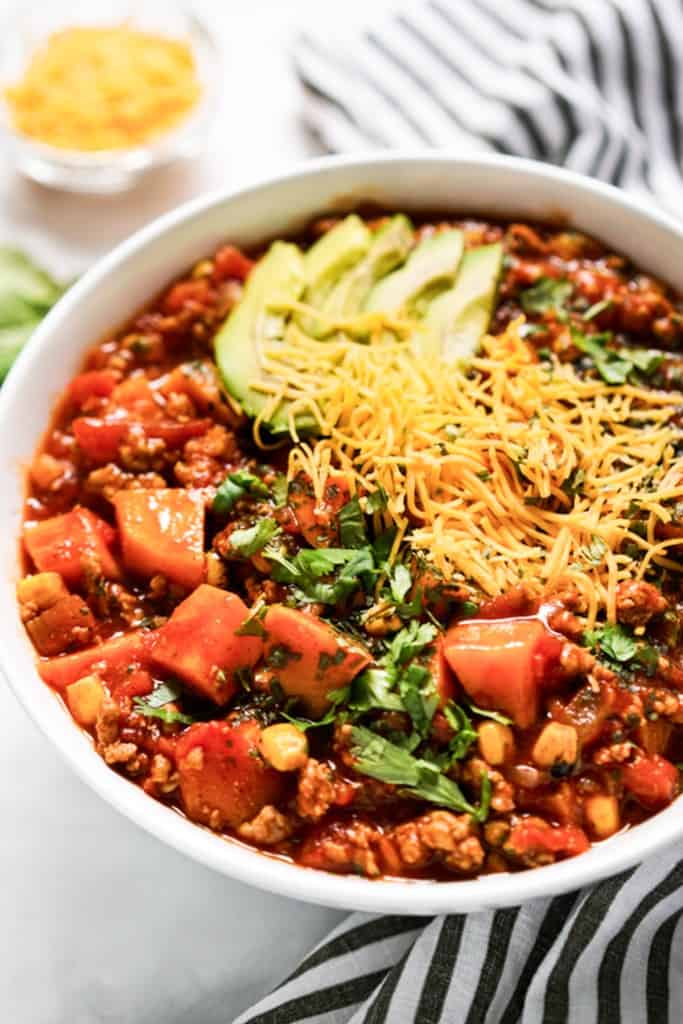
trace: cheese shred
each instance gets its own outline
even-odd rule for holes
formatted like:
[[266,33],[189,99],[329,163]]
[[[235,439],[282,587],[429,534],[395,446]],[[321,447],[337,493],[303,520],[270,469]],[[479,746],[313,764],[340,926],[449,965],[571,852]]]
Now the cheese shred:
[[[589,624],[601,613],[615,621],[617,584],[624,579],[641,578],[652,565],[683,571],[674,556],[681,539],[661,539],[661,526],[671,521],[673,505],[683,499],[683,462],[675,449],[681,435],[673,416],[683,397],[629,384],[614,386],[583,376],[553,356],[541,362],[521,334],[522,317],[500,335],[485,337],[479,353],[466,368],[423,357],[414,339],[402,340],[379,321],[363,345],[340,332],[323,343],[309,337],[291,321],[284,338],[264,348],[262,359],[273,397],[261,419],[265,421],[282,402],[287,402],[291,437],[297,442],[289,456],[289,475],[305,471],[320,499],[329,472],[343,470],[361,497],[382,487],[388,499],[384,519],[414,551],[425,555],[447,576],[468,583],[491,597],[503,593],[523,581],[546,595],[571,584],[584,597]],[[295,421],[303,415],[317,422],[322,437],[313,443],[300,442]]]

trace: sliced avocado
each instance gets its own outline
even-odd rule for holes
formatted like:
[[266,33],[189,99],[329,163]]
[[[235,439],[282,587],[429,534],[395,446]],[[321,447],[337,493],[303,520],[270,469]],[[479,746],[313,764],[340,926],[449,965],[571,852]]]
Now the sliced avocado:
[[430,303],[423,320],[426,331],[416,336],[416,342],[425,357],[439,351],[446,362],[453,362],[470,358],[476,352],[482,337],[488,329],[494,305],[503,257],[503,248],[500,243],[465,250],[454,286],[438,296]]
[[402,215],[395,216],[376,233],[365,256],[342,276],[330,292],[320,311],[328,317],[342,319],[351,317],[360,312],[373,286],[382,278],[405,260],[410,250],[413,240],[413,228],[408,218]]
[[446,286],[453,283],[462,257],[464,242],[463,232],[453,229],[425,239],[413,250],[403,267],[383,278],[374,286],[365,303],[364,310],[394,313],[404,308],[418,308],[422,299],[441,286]]
[[[249,382],[265,378],[261,365],[261,350],[263,343],[283,338],[287,315],[273,310],[271,306],[299,300],[305,288],[304,257],[297,245],[276,241],[257,264],[248,278],[242,297],[216,335],[214,345],[216,361],[227,390],[238,400],[247,416],[256,417],[269,400],[269,396],[251,387]],[[268,427],[275,433],[287,431],[287,415],[285,406],[280,406]]]
[[[369,250],[372,240],[372,233],[365,223],[357,215],[351,214],[337,224],[317,241],[304,255],[304,267],[306,282],[306,288],[303,301],[316,309],[322,308],[330,293],[342,275],[361,260]],[[297,320],[303,330],[315,338],[325,334],[325,326],[312,316],[302,316]]]

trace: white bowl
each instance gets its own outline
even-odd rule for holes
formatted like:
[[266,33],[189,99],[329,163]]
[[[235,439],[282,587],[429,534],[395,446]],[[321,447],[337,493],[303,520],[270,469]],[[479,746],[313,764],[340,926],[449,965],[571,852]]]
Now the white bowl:
[[19,619],[14,590],[20,571],[18,540],[24,491],[23,472],[46,429],[56,400],[76,370],[89,346],[128,317],[191,264],[228,240],[244,247],[296,231],[316,215],[370,201],[390,208],[562,221],[596,236],[616,251],[626,253],[638,265],[683,291],[683,231],[675,222],[609,186],[554,168],[524,160],[495,157],[459,159],[445,155],[391,155],[362,158],[333,158],[311,163],[292,173],[236,193],[202,197],[157,220],[118,247],[82,277],[47,317],[12,370],[0,396],[0,475],[4,481],[0,525],[0,663],[13,690],[36,723],[78,773],[103,798],[155,836],[198,861],[241,881],[291,897],[332,906],[381,912],[426,914],[471,911],[513,905],[587,885],[641,861],[683,834],[683,800],[633,829],[603,842],[576,858],[533,870],[444,883],[369,880],[297,867],[214,835],[151,798],[105,765],[36,671],[33,651]]

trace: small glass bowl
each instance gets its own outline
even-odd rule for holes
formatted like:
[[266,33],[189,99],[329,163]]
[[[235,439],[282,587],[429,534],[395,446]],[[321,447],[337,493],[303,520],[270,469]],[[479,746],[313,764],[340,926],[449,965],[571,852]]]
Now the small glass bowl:
[[210,123],[218,106],[220,53],[208,28],[190,9],[169,0],[118,0],[88,0],[50,6],[38,11],[35,4],[29,11],[15,9],[6,19],[0,47],[0,91],[20,79],[31,55],[54,31],[75,26],[129,24],[136,28],[187,40],[192,49],[202,92],[197,104],[176,127],[145,144],[127,149],[89,151],[64,149],[35,140],[16,131],[4,95],[0,94],[0,143],[21,172],[41,184],[73,192],[104,194],[120,192],[130,187],[146,172],[179,159],[197,156],[204,148]]

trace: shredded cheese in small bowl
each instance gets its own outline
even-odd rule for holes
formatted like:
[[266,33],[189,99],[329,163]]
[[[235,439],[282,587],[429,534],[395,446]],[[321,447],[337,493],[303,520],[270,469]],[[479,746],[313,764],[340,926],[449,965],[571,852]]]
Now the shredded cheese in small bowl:
[[86,19],[69,23],[33,17],[21,22],[4,49],[0,71],[0,125],[20,170],[42,183],[75,191],[114,192],[131,185],[144,170],[199,151],[215,104],[216,52],[206,27],[175,5],[146,1],[118,14],[109,3],[88,4]]

